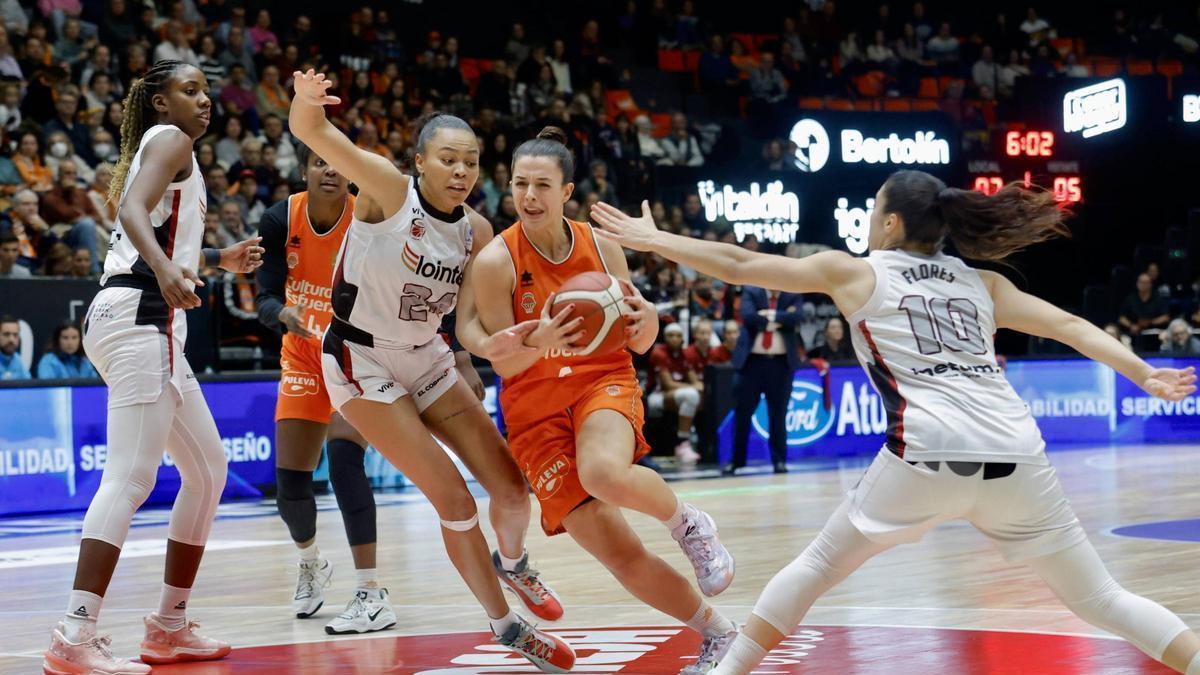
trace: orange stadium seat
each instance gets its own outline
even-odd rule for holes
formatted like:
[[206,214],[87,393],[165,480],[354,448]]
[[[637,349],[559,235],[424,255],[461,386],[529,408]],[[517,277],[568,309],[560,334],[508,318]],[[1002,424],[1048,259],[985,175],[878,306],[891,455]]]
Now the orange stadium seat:
[[1075,40],[1071,38],[1057,38],[1050,41],[1050,45],[1058,53],[1061,58],[1065,58],[1070,53],[1075,51]]
[[826,107],[830,110],[846,111],[850,111],[854,110],[854,105],[848,99],[835,98],[837,99],[831,99],[826,103]]
[[815,110],[819,110],[825,107],[823,99],[819,97],[801,97],[799,100],[799,107],[802,109]]
[[917,99],[912,102],[912,110],[922,112],[938,111],[940,108],[939,103],[935,100],[929,99]]
[[1126,63],[1126,72],[1132,76],[1144,76],[1153,75],[1155,71],[1153,62],[1149,60],[1131,60]]
[[1118,59],[1107,57],[1096,57],[1092,59],[1091,63],[1094,74],[1098,77],[1111,77],[1119,74],[1122,69],[1122,62]]
[[918,93],[918,98],[933,99],[940,98],[940,91],[937,79],[933,77],[924,77],[920,79]]
[[908,112],[912,110],[912,103],[910,99],[904,98],[883,98],[883,110],[889,112]]
[[685,72],[684,51],[675,49],[658,49],[658,69],[667,72]]
[[870,98],[866,99],[859,99],[853,102],[853,109],[857,111],[873,111],[877,110],[877,106],[878,100],[874,98]]

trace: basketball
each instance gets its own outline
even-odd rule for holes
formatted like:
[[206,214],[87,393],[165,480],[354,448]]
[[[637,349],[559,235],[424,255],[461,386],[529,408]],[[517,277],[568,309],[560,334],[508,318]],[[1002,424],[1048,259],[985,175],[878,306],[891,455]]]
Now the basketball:
[[603,355],[625,347],[626,343],[624,314],[627,306],[622,299],[635,293],[629,283],[602,272],[586,272],[577,275],[565,282],[556,292],[550,316],[555,316],[568,305],[575,305],[566,322],[582,317],[583,321],[579,329],[583,336],[571,346],[577,356]]

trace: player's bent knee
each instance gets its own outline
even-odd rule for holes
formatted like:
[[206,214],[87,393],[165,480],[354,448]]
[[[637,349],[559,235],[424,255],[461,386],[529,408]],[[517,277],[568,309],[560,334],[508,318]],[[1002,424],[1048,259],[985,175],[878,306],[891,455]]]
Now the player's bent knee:
[[580,482],[585,491],[591,495],[602,499],[606,496],[619,493],[623,487],[621,477],[623,472],[608,462],[598,461],[600,462],[580,462],[579,469]]
[[689,387],[683,387],[674,391],[675,400],[678,408],[678,414],[682,417],[694,417],[699,408],[701,399],[699,393],[696,389]]
[[468,519],[460,520],[451,520],[441,519],[440,523],[443,528],[457,532],[467,532],[477,527],[479,519],[478,513],[476,513]]

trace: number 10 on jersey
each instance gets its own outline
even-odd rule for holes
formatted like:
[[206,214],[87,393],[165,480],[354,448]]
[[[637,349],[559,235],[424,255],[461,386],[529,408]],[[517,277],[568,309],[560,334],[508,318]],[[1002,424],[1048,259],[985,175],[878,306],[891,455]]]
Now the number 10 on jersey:
[[909,295],[902,298],[899,307],[907,313],[917,347],[922,355],[937,354],[945,350],[981,355],[987,353],[986,343],[979,324],[977,307],[971,300],[963,298],[929,298],[919,295]]

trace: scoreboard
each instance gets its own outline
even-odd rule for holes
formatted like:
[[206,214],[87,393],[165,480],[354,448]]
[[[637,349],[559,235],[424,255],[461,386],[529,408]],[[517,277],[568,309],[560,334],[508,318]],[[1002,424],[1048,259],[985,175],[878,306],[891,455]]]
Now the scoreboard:
[[991,134],[991,144],[986,157],[967,160],[968,187],[985,194],[993,194],[1006,184],[1016,181],[1028,188],[1040,187],[1052,191],[1057,201],[1072,204],[1081,203],[1085,197],[1085,184],[1080,160],[1075,152],[1070,152],[1060,140],[1060,131],[1017,123],[1011,123]]

